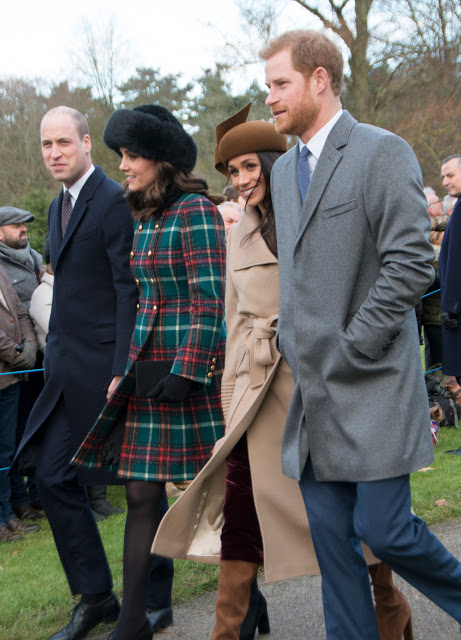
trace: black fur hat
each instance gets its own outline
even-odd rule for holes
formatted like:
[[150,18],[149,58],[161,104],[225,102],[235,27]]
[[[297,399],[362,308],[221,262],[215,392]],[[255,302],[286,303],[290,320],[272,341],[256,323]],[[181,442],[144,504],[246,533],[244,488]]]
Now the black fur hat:
[[175,168],[191,171],[194,167],[197,159],[197,147],[191,136],[184,129],[180,122],[165,108],[159,105],[143,105],[131,109],[121,109],[111,114],[103,132],[103,139],[106,145],[121,156],[120,147],[124,147],[146,158],[170,162]]

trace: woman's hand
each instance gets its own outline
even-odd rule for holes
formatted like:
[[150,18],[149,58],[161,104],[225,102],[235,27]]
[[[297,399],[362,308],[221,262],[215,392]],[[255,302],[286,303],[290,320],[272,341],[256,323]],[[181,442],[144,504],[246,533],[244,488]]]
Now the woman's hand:
[[107,400],[109,401],[115,390],[118,385],[122,379],[123,376],[114,376],[108,388],[108,390],[106,396]]
[[147,396],[157,402],[176,403],[184,401],[192,392],[200,388],[202,385],[196,381],[171,373],[162,379]]

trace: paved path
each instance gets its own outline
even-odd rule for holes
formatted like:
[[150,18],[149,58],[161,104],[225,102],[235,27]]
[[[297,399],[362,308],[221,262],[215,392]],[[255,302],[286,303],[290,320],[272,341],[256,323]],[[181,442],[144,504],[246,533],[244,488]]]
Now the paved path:
[[[262,636],[260,640],[326,640],[324,628],[319,576],[310,576],[262,586],[261,589],[267,597],[271,629],[271,634]],[[187,603],[174,607],[175,625],[155,635],[153,639],[164,640],[209,640],[214,623],[214,608],[216,592],[211,592],[195,598]],[[397,576],[395,581],[408,598],[413,610],[414,640],[461,640],[459,625],[444,612]],[[432,529],[454,555],[461,558],[461,518],[446,523],[435,525]],[[93,636],[91,640],[106,640],[107,633]]]

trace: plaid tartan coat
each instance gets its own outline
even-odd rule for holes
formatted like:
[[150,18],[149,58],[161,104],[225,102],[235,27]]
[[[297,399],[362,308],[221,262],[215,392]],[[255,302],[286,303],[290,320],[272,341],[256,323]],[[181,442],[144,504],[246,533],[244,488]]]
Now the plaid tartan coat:
[[[139,288],[139,304],[126,372],[118,387],[74,457],[73,463],[79,466],[116,471],[119,478],[152,481],[183,481],[192,479],[208,459],[215,442],[224,434],[224,422],[220,400],[220,386],[225,346],[224,309],[225,257],[224,228],[219,212],[205,197],[194,194],[184,194],[159,216],[136,223],[131,258],[131,268]],[[172,373],[203,383],[202,391],[178,404],[154,403],[150,399],[136,396],[135,363],[142,360],[173,360]],[[125,426],[119,464],[105,464],[103,450],[108,436],[116,424],[123,420]]]

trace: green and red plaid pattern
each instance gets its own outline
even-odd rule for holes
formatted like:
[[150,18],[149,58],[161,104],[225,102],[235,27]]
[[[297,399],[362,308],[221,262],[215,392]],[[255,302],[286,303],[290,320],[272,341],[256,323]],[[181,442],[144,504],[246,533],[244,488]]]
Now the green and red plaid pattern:
[[[224,360],[225,334],[223,319],[225,252],[223,224],[218,210],[204,196],[185,194],[160,216],[135,224],[135,234],[131,256],[131,268],[139,287],[139,307],[125,376],[75,456],[72,463],[90,468],[102,467],[108,470],[118,470],[118,477],[141,480],[183,481],[192,479],[206,462],[215,443],[224,433],[224,422],[220,400],[220,381]],[[134,363],[139,360],[174,360],[172,372],[202,383],[204,391],[178,404],[156,404],[135,394]],[[116,423],[123,419],[126,424],[119,466],[102,464],[102,451],[107,437]]]

